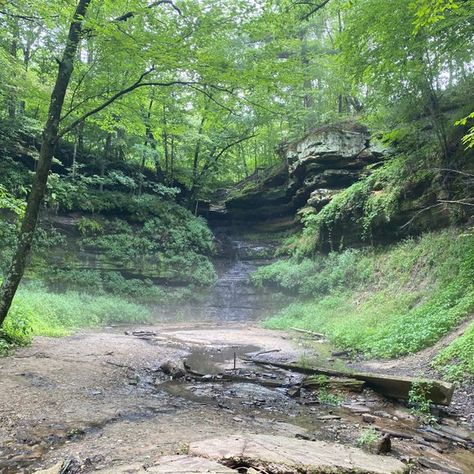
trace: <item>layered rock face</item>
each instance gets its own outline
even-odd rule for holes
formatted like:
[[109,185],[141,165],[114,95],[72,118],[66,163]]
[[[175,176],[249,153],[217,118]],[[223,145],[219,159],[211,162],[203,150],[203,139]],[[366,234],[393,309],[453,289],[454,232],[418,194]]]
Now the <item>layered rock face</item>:
[[290,145],[283,150],[284,156],[288,164],[288,190],[292,200],[293,208],[298,209],[307,205],[319,210],[331,200],[333,196],[358,180],[366,172],[367,166],[380,161],[383,155],[381,151],[371,146],[368,130],[364,127],[351,124],[322,127],[318,129],[296,143]]
[[364,127],[350,122],[318,128],[297,142],[282,145],[279,151],[285,164],[271,170],[265,176],[255,176],[226,202],[227,209],[235,219],[244,218],[258,220],[291,217],[306,206],[318,211],[329,202],[337,193],[351,185],[368,172],[367,166],[382,161],[384,152],[371,144],[369,131]]

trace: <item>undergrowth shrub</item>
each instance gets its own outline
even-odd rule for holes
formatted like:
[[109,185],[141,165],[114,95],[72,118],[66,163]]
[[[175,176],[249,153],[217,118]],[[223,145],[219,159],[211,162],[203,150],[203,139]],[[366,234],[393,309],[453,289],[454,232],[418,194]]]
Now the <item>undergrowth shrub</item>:
[[15,298],[10,311],[3,327],[4,337],[7,342],[11,342],[17,345],[24,345],[29,343],[33,335],[60,336],[68,334],[71,330],[82,327],[92,327],[112,323],[121,323],[146,322],[151,319],[151,311],[145,306],[133,303],[117,296],[93,295],[70,291],[62,294],[52,293],[43,288],[38,284],[30,288],[26,287],[21,288]]
[[209,285],[215,282],[216,274],[209,257],[214,251],[213,235],[202,218],[193,216],[187,211],[181,208],[179,215],[170,212],[149,220],[143,225],[132,225],[125,221],[118,219],[101,222],[103,231],[99,233],[90,233],[80,240],[80,245],[85,249],[100,250],[100,259],[105,263],[110,262],[141,273],[171,280],[203,286]]
[[474,321],[468,327],[462,335],[451,343],[450,345],[440,352],[434,361],[434,366],[442,371],[449,380],[456,381],[462,381],[467,373],[472,382],[474,379]]

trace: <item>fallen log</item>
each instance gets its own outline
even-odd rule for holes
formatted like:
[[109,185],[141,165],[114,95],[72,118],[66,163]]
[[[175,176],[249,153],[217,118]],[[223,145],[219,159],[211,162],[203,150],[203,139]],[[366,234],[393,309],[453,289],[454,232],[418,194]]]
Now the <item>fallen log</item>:
[[325,378],[325,376],[318,375],[320,376],[309,376],[305,378],[302,382],[302,387],[309,389],[321,389],[323,388],[331,390],[341,389],[342,390],[347,390],[356,392],[360,392],[364,389],[365,382],[363,381],[351,378]]
[[157,333],[155,331],[143,330],[137,330],[135,331],[125,331],[124,334],[127,335],[131,335],[137,337],[152,337],[157,336]]
[[283,369],[309,375],[325,375],[333,377],[345,377],[363,381],[370,387],[387,397],[398,399],[409,399],[409,392],[411,391],[413,383],[426,383],[428,388],[427,396],[434,404],[449,405],[451,401],[454,390],[454,385],[439,380],[417,379],[409,377],[375,374],[376,373],[353,372],[322,368],[301,367],[296,364],[282,363],[252,358],[251,361],[256,364],[275,366]]
[[234,374],[228,374],[224,373],[211,375],[209,374],[202,374],[192,369],[186,361],[184,361],[183,365],[187,373],[197,381],[201,382],[214,383],[232,382],[239,383],[249,383],[256,384],[272,388],[288,387],[293,385],[282,382],[284,381],[270,380],[265,378],[257,377],[245,376]]
[[318,333],[311,331],[293,327],[289,328],[293,331],[302,333],[320,339],[325,339],[325,335],[320,333]]
[[395,438],[405,439],[409,440],[415,438],[415,436],[410,434],[391,430],[377,426],[374,426],[374,429],[384,434],[384,435],[387,434]]
[[265,350],[257,353],[255,356],[256,357],[267,354],[272,353],[281,352],[281,349],[273,349],[271,350]]

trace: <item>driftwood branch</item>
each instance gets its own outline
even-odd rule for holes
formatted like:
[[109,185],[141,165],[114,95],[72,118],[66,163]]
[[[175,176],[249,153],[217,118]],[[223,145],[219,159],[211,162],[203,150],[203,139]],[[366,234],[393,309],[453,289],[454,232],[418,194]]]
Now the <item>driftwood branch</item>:
[[293,331],[309,335],[316,338],[320,339],[324,339],[325,337],[323,334],[319,333],[294,327],[289,328]]

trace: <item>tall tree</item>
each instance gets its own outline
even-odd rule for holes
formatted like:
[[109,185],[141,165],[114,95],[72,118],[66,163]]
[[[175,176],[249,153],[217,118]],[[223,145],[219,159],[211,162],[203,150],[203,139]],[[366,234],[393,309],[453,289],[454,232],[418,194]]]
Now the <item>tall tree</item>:
[[48,116],[42,135],[42,142],[37,169],[19,234],[17,247],[11,265],[0,290],[0,327],[7,315],[16,292],[24,273],[27,259],[31,248],[41,205],[45,193],[48,176],[58,138],[59,124],[67,89],[72,75],[79,42],[81,38],[83,22],[91,0],[79,0],[69,30],[63,55],[59,65],[55,86],[52,92]]

